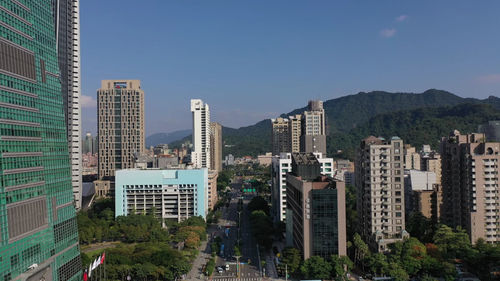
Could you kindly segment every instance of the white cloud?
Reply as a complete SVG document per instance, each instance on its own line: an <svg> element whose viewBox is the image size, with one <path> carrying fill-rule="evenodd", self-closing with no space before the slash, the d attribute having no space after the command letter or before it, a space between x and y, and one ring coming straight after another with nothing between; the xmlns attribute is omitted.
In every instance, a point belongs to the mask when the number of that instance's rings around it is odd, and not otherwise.
<svg viewBox="0 0 500 281"><path fill-rule="evenodd" d="M484 75L477 78L477 80L481 83L500 83L500 74L487 74L489 75Z"/></svg>
<svg viewBox="0 0 500 281"><path fill-rule="evenodd" d="M80 101L82 108L96 108L97 104L97 102L94 98L94 97L82 95L81 94Z"/></svg>
<svg viewBox="0 0 500 281"><path fill-rule="evenodd" d="M401 15L395 18L397 19L394 19L398 22L402 22L408 19L408 15L403 15L405 14Z"/></svg>
<svg viewBox="0 0 500 281"><path fill-rule="evenodd" d="M392 37L396 34L396 30L395 28L391 28L389 29L384 29L380 31L380 36L385 37L383 38L388 38Z"/></svg>

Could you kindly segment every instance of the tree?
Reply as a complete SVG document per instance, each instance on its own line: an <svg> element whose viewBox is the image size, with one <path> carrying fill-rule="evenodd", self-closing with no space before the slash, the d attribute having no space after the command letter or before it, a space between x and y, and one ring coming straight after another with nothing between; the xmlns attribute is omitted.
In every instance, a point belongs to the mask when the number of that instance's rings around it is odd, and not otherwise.
<svg viewBox="0 0 500 281"><path fill-rule="evenodd" d="M369 255L366 259L366 261L369 271L375 274L382 275L386 274L388 270L389 264L385 255L381 253L375 253L377 254Z"/></svg>
<svg viewBox="0 0 500 281"><path fill-rule="evenodd" d="M260 196L257 196L253 198L252 199L248 204L248 210L251 212L260 210L265 212L266 215L269 215L269 207L268 203L264 198Z"/></svg>
<svg viewBox="0 0 500 281"><path fill-rule="evenodd" d="M292 247L288 247L283 250L282 255L281 263L279 264L286 264L287 266L288 271L293 274L296 273L300 266L302 259L300 251L297 249Z"/></svg>
<svg viewBox="0 0 500 281"><path fill-rule="evenodd" d="M470 240L468 234L463 229L459 228L455 231L449 227L445 225L440 225L436 231L433 239L441 254L445 258L449 259L462 258L466 257L471 248Z"/></svg>
<svg viewBox="0 0 500 281"><path fill-rule="evenodd" d="M346 275L347 271L351 270L353 267L353 262L346 256L342 256L332 255L331 257L331 261L332 271L331 276L335 278L335 280L341 281L342 280L347 281L348 279Z"/></svg>
<svg viewBox="0 0 500 281"><path fill-rule="evenodd" d="M405 281L409 280L409 277L407 272L397 263L391 263L389 264L388 273L389 275L394 278L395 281Z"/></svg>
<svg viewBox="0 0 500 281"><path fill-rule="evenodd" d="M365 258L369 256L370 254L369 248L367 244L362 240L361 236L357 233L355 233L353 238L354 250L355 250L354 261L357 264L361 264L362 266L363 271L364 271L365 263Z"/></svg>
<svg viewBox="0 0 500 281"><path fill-rule="evenodd" d="M308 279L329 279L331 271L331 265L321 257L317 256L313 256L308 259L301 264L300 269L303 276Z"/></svg>

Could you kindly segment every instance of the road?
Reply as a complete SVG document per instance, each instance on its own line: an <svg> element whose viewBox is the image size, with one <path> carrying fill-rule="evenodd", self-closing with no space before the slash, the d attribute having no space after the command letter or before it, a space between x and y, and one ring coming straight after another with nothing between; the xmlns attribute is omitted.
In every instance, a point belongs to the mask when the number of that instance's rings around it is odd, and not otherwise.
<svg viewBox="0 0 500 281"><path fill-rule="evenodd" d="M211 235L223 237L224 251L222 257L219 253L216 265L225 268L229 263L229 270L224 270L221 274L216 270L212 276L212 280L225 281L233 280L254 281L262 280L259 265L259 259L257 251L257 245L251 233L249 214L246 207L254 195L244 195L242 213L238 214L238 200L240 193L241 183L231 184L231 199L229 207L224 207L222 211L222 217L218 223L221 228ZM241 241L241 256L238 263L234 254L234 247L238 240L238 234ZM238 233L237 223L241 215L241 225ZM225 228L229 228L229 234L226 238L225 232Z"/></svg>

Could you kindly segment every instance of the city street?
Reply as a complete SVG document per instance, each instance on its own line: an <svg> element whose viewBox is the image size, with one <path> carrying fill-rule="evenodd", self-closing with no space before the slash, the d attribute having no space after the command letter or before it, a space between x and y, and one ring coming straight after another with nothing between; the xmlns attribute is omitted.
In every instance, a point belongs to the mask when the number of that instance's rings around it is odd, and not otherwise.
<svg viewBox="0 0 500 281"><path fill-rule="evenodd" d="M231 200L229 206L222 209L222 216L218 224L220 229L216 231L215 235L221 237L224 248L223 254L219 253L214 274L212 275L212 279L221 281L238 279L248 281L261 280L261 273L259 267L259 259L257 251L257 246L251 233L249 215L246 207L254 195L243 195L243 207L241 213L238 212L238 199L240 196L240 189L243 183L233 183L231 186ZM239 235L241 243L241 256L238 263L234 253L234 247L238 240ZM241 223L240 233L238 234L238 221L240 215ZM217 269L220 265L223 269L222 273L218 273ZM229 228L228 236L226 238L226 228ZM227 264L230 270L225 270Z"/></svg>

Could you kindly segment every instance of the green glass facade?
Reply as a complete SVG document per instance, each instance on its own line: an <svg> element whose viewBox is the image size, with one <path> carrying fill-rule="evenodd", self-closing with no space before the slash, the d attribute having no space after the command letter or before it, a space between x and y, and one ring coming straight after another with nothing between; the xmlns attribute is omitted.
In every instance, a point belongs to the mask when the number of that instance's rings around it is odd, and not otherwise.
<svg viewBox="0 0 500 281"><path fill-rule="evenodd" d="M338 194L336 189L324 189L322 190L311 190L312 196L312 230L311 234L312 238L312 251L313 255L322 257L328 259L333 255L339 255L338 242L339 238L338 231L338 213L337 198Z"/></svg>
<svg viewBox="0 0 500 281"><path fill-rule="evenodd" d="M71 181L71 172L58 61L54 14L55 0L0 0L0 280L81 280L82 274L78 240L78 233Z"/></svg>

